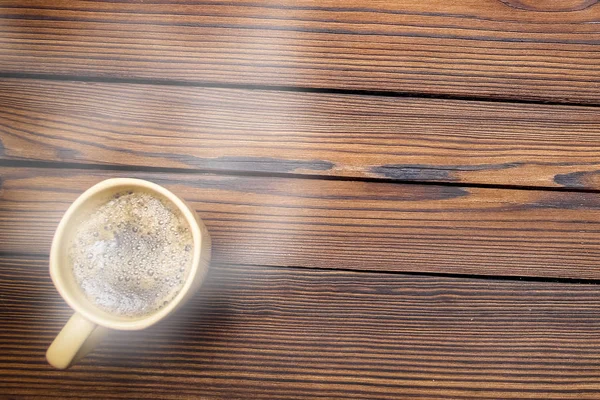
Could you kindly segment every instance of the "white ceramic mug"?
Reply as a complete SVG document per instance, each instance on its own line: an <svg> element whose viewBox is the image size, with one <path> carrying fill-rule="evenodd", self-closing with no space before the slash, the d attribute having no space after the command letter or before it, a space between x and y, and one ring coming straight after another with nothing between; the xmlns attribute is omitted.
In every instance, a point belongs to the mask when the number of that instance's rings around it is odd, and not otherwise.
<svg viewBox="0 0 600 400"><path fill-rule="evenodd" d="M49 363L57 368L66 368L89 352L111 330L139 330L149 327L162 319L186 302L199 288L207 272L211 254L211 238L205 226L194 211L182 200L162 186L144 180L124 178L115 178L100 182L83 193L68 209L60 222L53 239L50 257L50 273L52 280L58 291L64 299L75 312L47 350L46 356ZM168 202L181 212L188 224L193 238L193 252L192 265L187 278L177 296L164 307L148 315L133 318L113 315L99 308L89 301L76 283L67 253L68 245L75 232L79 222L89 216L90 212L106 202L115 194L124 191L144 191Z"/></svg>

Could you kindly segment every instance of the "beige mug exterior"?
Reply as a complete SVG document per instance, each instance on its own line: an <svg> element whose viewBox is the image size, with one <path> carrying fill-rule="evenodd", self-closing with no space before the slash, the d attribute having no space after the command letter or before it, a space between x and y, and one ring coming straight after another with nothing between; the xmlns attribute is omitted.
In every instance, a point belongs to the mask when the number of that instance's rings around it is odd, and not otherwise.
<svg viewBox="0 0 600 400"><path fill-rule="evenodd" d="M208 270L211 254L211 238L205 226L193 209L170 191L159 185L145 180L126 178L113 178L101 182L88 189L70 206L61 220L54 236L50 256L50 274L53 282L59 293L75 312L50 346L46 354L48 362L56 368L67 368L94 348L97 343L111 330L138 330L146 328L158 322L187 302L200 287ZM164 199L176 207L184 216L191 231L194 245L191 269L178 295L163 308L147 316L132 318L112 315L98 308L87 299L74 280L67 254L67 246L80 220L85 218L88 212L106 201L114 194L128 190L149 192Z"/></svg>

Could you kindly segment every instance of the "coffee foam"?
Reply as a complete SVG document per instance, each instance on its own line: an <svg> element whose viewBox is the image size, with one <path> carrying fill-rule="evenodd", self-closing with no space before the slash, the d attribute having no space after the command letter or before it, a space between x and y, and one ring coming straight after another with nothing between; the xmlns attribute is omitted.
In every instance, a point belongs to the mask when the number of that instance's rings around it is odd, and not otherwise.
<svg viewBox="0 0 600 400"><path fill-rule="evenodd" d="M127 317L141 317L155 312L169 303L179 292L189 273L192 261L193 238L187 222L181 212L158 198L146 192L125 192L117 194L85 218L78 227L69 247L69 255L75 280L90 302L110 314Z"/></svg>

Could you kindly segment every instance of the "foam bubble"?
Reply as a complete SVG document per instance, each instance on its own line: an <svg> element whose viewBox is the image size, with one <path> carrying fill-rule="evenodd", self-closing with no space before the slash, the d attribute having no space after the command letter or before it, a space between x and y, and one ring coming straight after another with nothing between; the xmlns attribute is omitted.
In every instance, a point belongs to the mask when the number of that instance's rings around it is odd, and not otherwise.
<svg viewBox="0 0 600 400"><path fill-rule="evenodd" d="M118 194L91 214L85 220L79 227L70 247L70 253L75 279L90 301L109 313L125 316L134 317L150 314L167 304L175 297L182 287L184 280L179 278L187 276L191 263L192 236L186 226L186 221L180 213L150 194L142 192L127 192Z"/></svg>

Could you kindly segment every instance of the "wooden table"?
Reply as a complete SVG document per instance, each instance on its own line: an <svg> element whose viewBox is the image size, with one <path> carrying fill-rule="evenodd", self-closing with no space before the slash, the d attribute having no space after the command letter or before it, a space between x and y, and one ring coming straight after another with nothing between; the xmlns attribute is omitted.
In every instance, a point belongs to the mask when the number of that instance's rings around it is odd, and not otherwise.
<svg viewBox="0 0 600 400"><path fill-rule="evenodd" d="M63 1L8 0L0 2L0 398L44 398L401 399L599 399L600 389L600 6L596 0L450 0L391 1L277 0ZM93 354L68 371L54 370L45 363L44 351L71 313L50 282L47 263L51 239L62 213L81 192L102 179L114 177L138 177L160 183L190 202L204 220L213 236L214 254L208 280L194 300L173 317L143 332L113 334Z"/></svg>

